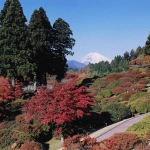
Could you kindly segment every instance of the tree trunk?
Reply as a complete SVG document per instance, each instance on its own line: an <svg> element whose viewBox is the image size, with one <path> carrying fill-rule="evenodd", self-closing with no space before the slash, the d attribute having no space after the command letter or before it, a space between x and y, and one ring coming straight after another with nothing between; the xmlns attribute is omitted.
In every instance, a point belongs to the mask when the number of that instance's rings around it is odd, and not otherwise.
<svg viewBox="0 0 150 150"><path fill-rule="evenodd" d="M47 84L47 80L46 71L44 74L44 83L46 87Z"/></svg>
<svg viewBox="0 0 150 150"><path fill-rule="evenodd" d="M61 144L65 143L64 142L64 137L62 133L61 135Z"/></svg>
<svg viewBox="0 0 150 150"><path fill-rule="evenodd" d="M34 91L38 90L37 89L37 83L38 82L34 81Z"/></svg>
<svg viewBox="0 0 150 150"><path fill-rule="evenodd" d="M49 144L45 143L41 144L43 145L43 150L49 150Z"/></svg>
<svg viewBox="0 0 150 150"><path fill-rule="evenodd" d="M15 87L15 78L13 77L11 81L13 87Z"/></svg>

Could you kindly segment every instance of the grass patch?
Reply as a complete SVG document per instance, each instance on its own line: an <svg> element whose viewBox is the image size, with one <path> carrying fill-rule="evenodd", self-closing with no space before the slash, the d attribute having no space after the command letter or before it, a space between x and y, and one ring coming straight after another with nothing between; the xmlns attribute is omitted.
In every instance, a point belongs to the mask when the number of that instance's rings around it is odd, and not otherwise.
<svg viewBox="0 0 150 150"><path fill-rule="evenodd" d="M57 150L62 147L61 141L59 140L54 137L55 138L53 138L48 142L47 142L49 145L49 150Z"/></svg>

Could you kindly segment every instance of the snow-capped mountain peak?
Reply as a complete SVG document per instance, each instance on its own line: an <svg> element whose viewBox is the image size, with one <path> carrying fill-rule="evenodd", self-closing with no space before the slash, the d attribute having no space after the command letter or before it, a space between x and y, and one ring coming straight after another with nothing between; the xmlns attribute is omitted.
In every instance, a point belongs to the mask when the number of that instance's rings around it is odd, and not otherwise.
<svg viewBox="0 0 150 150"><path fill-rule="evenodd" d="M93 64L98 63L101 61L106 61L110 62L112 61L108 58L96 52L92 52L94 53L90 53L85 56L79 60L81 61L80 62L85 64L89 64L89 62Z"/></svg>

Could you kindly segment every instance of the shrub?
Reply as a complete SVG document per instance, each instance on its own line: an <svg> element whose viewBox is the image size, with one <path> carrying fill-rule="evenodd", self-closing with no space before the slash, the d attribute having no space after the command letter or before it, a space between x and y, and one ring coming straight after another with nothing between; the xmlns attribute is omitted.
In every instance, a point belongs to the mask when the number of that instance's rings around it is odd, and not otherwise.
<svg viewBox="0 0 150 150"><path fill-rule="evenodd" d="M125 87L127 86L127 83L129 83L133 84L134 83L134 79L131 77L123 77L119 79L120 85L120 86Z"/></svg>
<svg viewBox="0 0 150 150"><path fill-rule="evenodd" d="M124 92L124 88L122 87L114 87L116 88L112 89L112 93L116 95L118 95Z"/></svg>
<svg viewBox="0 0 150 150"><path fill-rule="evenodd" d="M120 85L120 82L118 81L113 81L115 82L110 82L107 86L107 88L112 89Z"/></svg>
<svg viewBox="0 0 150 150"><path fill-rule="evenodd" d="M113 145L112 145L111 149L114 150L129 150L134 149L135 146L141 143L141 141L137 135L133 133L129 133L123 132L125 133L117 133L110 137L110 138L108 139L113 140L117 142Z"/></svg>
<svg viewBox="0 0 150 150"><path fill-rule="evenodd" d="M120 103L128 107L129 109L129 102L127 101L121 101Z"/></svg>
<svg viewBox="0 0 150 150"><path fill-rule="evenodd" d="M147 70L147 68L136 68L137 71L143 74L145 74Z"/></svg>
<svg viewBox="0 0 150 150"><path fill-rule="evenodd" d="M0 148L1 150L5 150L9 148L8 147L14 143L16 141L12 138L13 132L13 130L15 126L15 121L7 121L0 123Z"/></svg>
<svg viewBox="0 0 150 150"><path fill-rule="evenodd" d="M123 78L123 74L121 73L115 73L111 74L107 76L106 75L107 81L108 83L116 81L118 81L122 76Z"/></svg>
<svg viewBox="0 0 150 150"><path fill-rule="evenodd" d="M150 68L146 68L146 73L149 74L150 74Z"/></svg>
<svg viewBox="0 0 150 150"><path fill-rule="evenodd" d="M115 102L111 102L106 104L104 106L103 104L102 111L103 112L108 112L110 114L110 118L113 122L117 122L122 120L123 119L127 118L132 115L131 114L131 113L129 109L124 105L120 103Z"/></svg>
<svg viewBox="0 0 150 150"><path fill-rule="evenodd" d="M150 141L150 130L149 130L146 135L146 142L149 143Z"/></svg>
<svg viewBox="0 0 150 150"><path fill-rule="evenodd" d="M69 80L67 79L73 79L71 78L76 79L78 78L78 75L76 74L67 74L65 78L65 79Z"/></svg>
<svg viewBox="0 0 150 150"><path fill-rule="evenodd" d="M130 65L141 65L143 61L142 59L137 58L135 59L130 61L129 64Z"/></svg>
<svg viewBox="0 0 150 150"><path fill-rule="evenodd" d="M45 140L48 141L44 138L50 138L49 135L50 137L49 133L50 129L50 125L42 125L40 121L40 119L32 120L32 123L26 123L24 117L25 119L25 115L23 114L21 114L16 117L16 127L13 129L15 133L13 136L14 139L16 139L16 142L20 144L23 143L29 142L36 139L36 140L38 139L40 140L41 138L43 142Z"/></svg>
<svg viewBox="0 0 150 150"><path fill-rule="evenodd" d="M101 91L97 94L105 98L107 98L111 96L112 94L111 90L107 89L101 89L103 90L99 90Z"/></svg>
<svg viewBox="0 0 150 150"><path fill-rule="evenodd" d="M136 82L137 82L142 78L146 77L146 74L139 73L134 76Z"/></svg>
<svg viewBox="0 0 150 150"><path fill-rule="evenodd" d="M73 150L82 148L80 149L84 150L85 149L92 150L92 146L96 145L96 139L88 137L88 136L86 137L82 135L76 134L78 135L76 135L72 137L69 136L64 142L64 144L63 144L65 148L65 150Z"/></svg>
<svg viewBox="0 0 150 150"><path fill-rule="evenodd" d="M106 78L97 78L94 82L91 87L95 87L99 89L105 87L106 87L107 83L106 82Z"/></svg>
<svg viewBox="0 0 150 150"><path fill-rule="evenodd" d="M144 84L132 84L134 85L130 86L130 91L135 92L141 91L145 89L146 85Z"/></svg>
<svg viewBox="0 0 150 150"><path fill-rule="evenodd" d="M125 93L122 99L122 101L128 101L133 94L135 93L133 92L129 92L131 93Z"/></svg>
<svg viewBox="0 0 150 150"><path fill-rule="evenodd" d="M35 142L28 142L26 143L21 145L20 150L42 150L42 144Z"/></svg>
<svg viewBox="0 0 150 150"><path fill-rule="evenodd" d="M129 99L130 102L135 100L139 98L140 97L144 96L146 93L147 92L139 92L141 93L136 93L131 95Z"/></svg>
<svg viewBox="0 0 150 150"><path fill-rule="evenodd" d="M127 129L127 131L137 134L139 137L145 137L148 132L149 130L150 132L150 115L149 115L145 117L140 121L134 124Z"/></svg>
<svg viewBox="0 0 150 150"><path fill-rule="evenodd" d="M117 98L121 101L122 101L123 97L125 94L126 93L122 93L118 95L117 94Z"/></svg>
<svg viewBox="0 0 150 150"><path fill-rule="evenodd" d="M92 138L88 136L81 135L77 134L79 135L75 135L72 137L69 136L64 142L63 147L64 145L64 150L78 150L76 149L85 150L110 150L112 146L112 144L113 146L115 142L112 140L107 139L100 142L96 142L96 139Z"/></svg>
<svg viewBox="0 0 150 150"><path fill-rule="evenodd" d="M150 145L146 145L140 144L141 145L137 145L134 149L135 150L150 150Z"/></svg>
<svg viewBox="0 0 150 150"><path fill-rule="evenodd" d="M95 98L96 103L97 102L102 102L100 101L104 98L100 95L96 95Z"/></svg>
<svg viewBox="0 0 150 150"><path fill-rule="evenodd" d="M138 84L148 84L149 80L145 78L141 78L137 83Z"/></svg>
<svg viewBox="0 0 150 150"><path fill-rule="evenodd" d="M146 64L150 64L150 55L146 55L144 58L144 63Z"/></svg>
<svg viewBox="0 0 150 150"><path fill-rule="evenodd" d="M83 84L82 83L84 79L85 78L80 78L82 79L77 80L77 85Z"/></svg>
<svg viewBox="0 0 150 150"><path fill-rule="evenodd" d="M137 99L131 102L130 103L130 108L131 112L136 113L134 112L141 113L146 113L150 111L150 100L149 96L145 95L147 96L140 97Z"/></svg>
<svg viewBox="0 0 150 150"><path fill-rule="evenodd" d="M102 103L113 102L119 102L119 99L116 97L111 97L107 98L103 98L101 101Z"/></svg>
<svg viewBox="0 0 150 150"><path fill-rule="evenodd" d="M106 81L106 78L98 78L94 81L93 86L97 86L97 85L101 84L101 83Z"/></svg>
<svg viewBox="0 0 150 150"><path fill-rule="evenodd" d="M137 71L135 70L130 70L124 74L124 77L130 77L134 78L137 74L141 74Z"/></svg>

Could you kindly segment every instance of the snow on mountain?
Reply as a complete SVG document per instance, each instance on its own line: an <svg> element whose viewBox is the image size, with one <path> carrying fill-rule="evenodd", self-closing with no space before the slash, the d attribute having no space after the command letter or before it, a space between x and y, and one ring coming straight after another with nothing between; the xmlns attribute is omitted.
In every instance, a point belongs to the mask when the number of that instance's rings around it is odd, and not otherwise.
<svg viewBox="0 0 150 150"><path fill-rule="evenodd" d="M96 52L92 52L94 53L90 53L85 56L82 58L81 58L79 62L86 64L89 64L89 62L93 64L98 63L101 61L106 61L110 62L112 61L108 58Z"/></svg>

